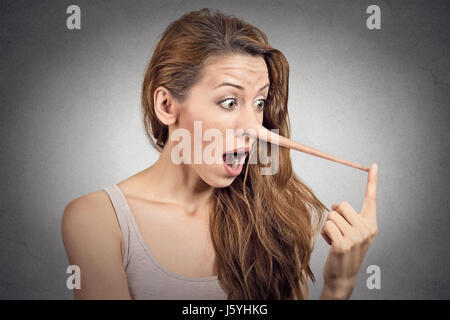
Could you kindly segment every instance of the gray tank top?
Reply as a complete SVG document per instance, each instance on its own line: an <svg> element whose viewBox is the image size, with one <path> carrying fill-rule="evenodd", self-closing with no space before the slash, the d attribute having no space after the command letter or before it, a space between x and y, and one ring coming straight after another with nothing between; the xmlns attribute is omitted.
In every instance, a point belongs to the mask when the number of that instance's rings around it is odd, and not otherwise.
<svg viewBox="0 0 450 320"><path fill-rule="evenodd" d="M128 285L132 299L141 300L167 300L174 299L187 300L191 299L220 300L227 300L227 295L225 291L221 286L217 276L198 278L190 278L175 274L162 266L152 255L145 243L136 223L125 196L116 184L113 184L104 188L112 202L120 227L122 233L124 244L124 256L122 264L127 276Z"/></svg>

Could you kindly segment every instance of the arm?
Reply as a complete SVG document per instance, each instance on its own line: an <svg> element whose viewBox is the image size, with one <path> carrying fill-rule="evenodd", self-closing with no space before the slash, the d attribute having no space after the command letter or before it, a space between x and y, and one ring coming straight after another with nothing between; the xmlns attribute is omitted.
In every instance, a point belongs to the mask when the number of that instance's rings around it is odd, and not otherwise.
<svg viewBox="0 0 450 320"><path fill-rule="evenodd" d="M61 228L63 242L70 264L79 266L81 273L81 289L74 289L74 299L131 299L129 291L125 272L122 265L120 229L117 223L111 204L105 201L105 194L98 192L71 201L64 210ZM108 203L109 207L104 205Z"/></svg>
<svg viewBox="0 0 450 320"><path fill-rule="evenodd" d="M353 282L349 281L348 283L341 283L343 284L336 286L338 287L327 285L329 284L324 284L319 300L344 300L349 299L353 290L354 286L354 280Z"/></svg>

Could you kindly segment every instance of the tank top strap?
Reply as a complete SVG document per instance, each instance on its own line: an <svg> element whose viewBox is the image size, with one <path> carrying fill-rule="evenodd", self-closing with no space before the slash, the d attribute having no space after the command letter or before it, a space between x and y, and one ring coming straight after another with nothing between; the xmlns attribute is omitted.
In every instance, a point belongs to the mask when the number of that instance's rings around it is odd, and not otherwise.
<svg viewBox="0 0 450 320"><path fill-rule="evenodd" d="M112 184L102 189L108 194L114 208L115 213L122 233L124 244L124 255L122 263L125 270L129 260L130 239L133 231L132 222L130 218L131 213L125 197L119 188L116 184Z"/></svg>

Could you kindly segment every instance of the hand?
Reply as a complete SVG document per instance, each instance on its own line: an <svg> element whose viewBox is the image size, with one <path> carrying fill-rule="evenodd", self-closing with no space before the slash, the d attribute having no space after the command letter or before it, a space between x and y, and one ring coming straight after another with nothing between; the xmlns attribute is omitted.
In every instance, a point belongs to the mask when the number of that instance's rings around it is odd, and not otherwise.
<svg viewBox="0 0 450 320"><path fill-rule="evenodd" d="M321 231L321 235L331 247L325 265L323 273L324 281L324 288L321 298L328 299L348 299L352 293L358 272L366 253L378 231L376 216L376 187L378 174L376 163L369 170L365 195L362 210L359 215L348 202L343 202L338 205L332 204L332 210L328 214L327 219Z"/></svg>

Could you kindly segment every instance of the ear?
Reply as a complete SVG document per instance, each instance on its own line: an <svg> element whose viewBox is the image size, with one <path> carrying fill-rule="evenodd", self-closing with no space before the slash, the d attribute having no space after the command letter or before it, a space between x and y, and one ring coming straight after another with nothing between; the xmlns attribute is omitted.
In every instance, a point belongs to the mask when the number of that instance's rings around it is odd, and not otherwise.
<svg viewBox="0 0 450 320"><path fill-rule="evenodd" d="M163 124L168 125L174 124L176 122L178 113L177 112L176 107L173 102L173 98L168 90L165 87L161 86L155 90L154 95L154 106L155 112L158 118Z"/></svg>

